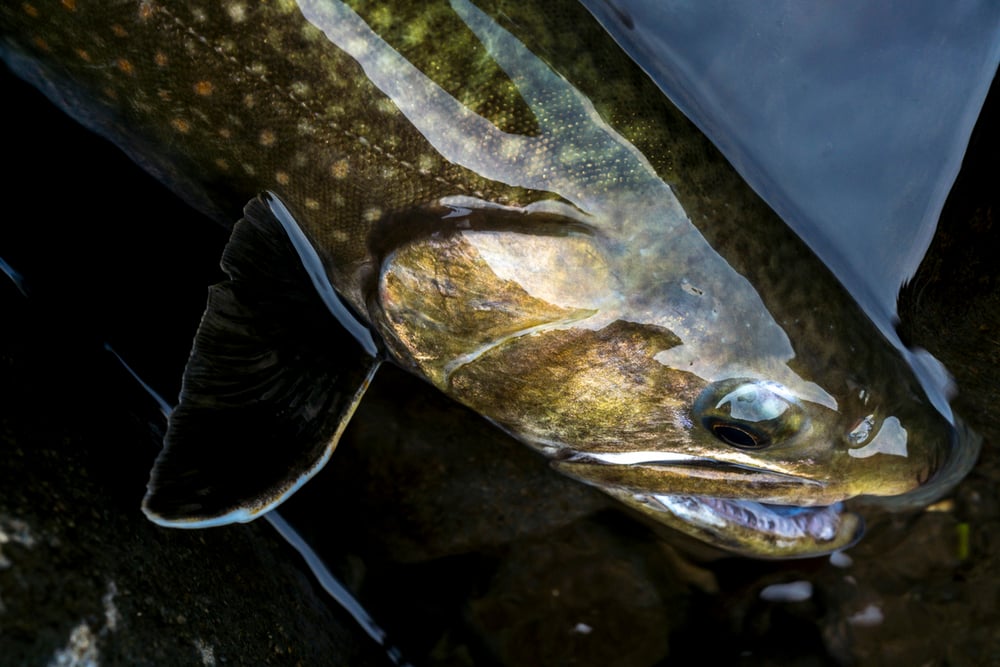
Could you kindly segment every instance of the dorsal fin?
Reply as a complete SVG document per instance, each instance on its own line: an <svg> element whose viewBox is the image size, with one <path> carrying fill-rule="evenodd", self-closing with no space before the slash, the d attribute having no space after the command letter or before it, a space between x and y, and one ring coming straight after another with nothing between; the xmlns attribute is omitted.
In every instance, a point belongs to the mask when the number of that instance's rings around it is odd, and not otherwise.
<svg viewBox="0 0 1000 667"><path fill-rule="evenodd" d="M370 335L330 288L318 259L284 205L273 195L265 194L251 201L233 231L220 262L229 279L210 288L207 304L184 375L179 404L171 414L163 448L153 468L142 510L156 523L176 527L199 527L249 521L281 502L326 463L380 362Z"/></svg>

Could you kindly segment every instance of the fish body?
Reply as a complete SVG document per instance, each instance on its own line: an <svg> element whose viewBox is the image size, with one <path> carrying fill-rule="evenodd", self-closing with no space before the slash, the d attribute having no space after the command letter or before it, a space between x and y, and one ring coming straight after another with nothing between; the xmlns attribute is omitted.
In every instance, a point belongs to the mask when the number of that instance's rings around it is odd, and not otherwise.
<svg viewBox="0 0 1000 667"><path fill-rule="evenodd" d="M859 495L922 503L945 491L974 459L975 441L937 409L898 348L868 319L825 267L749 188L712 146L576 3L350 2L306 0L259 3L64 2L29 2L0 9L4 57L10 66L197 206L228 223L235 203L251 199L222 260L230 280L212 290L144 509L158 523L186 527L250 520L280 502L323 465L381 362L400 364L550 458L555 469L600 488L648 516L733 552L762 557L806 556L846 547L861 535L861 519L840 504Z"/></svg>

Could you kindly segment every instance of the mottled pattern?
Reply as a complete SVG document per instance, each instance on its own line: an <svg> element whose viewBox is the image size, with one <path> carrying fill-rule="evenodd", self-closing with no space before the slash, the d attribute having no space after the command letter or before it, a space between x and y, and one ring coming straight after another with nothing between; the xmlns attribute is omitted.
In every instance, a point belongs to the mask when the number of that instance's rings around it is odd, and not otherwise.
<svg viewBox="0 0 1000 667"><path fill-rule="evenodd" d="M331 44L299 14L295 2L162 4L153 2L77 3L37 3L3 7L4 22L17 47L33 52L44 64L53 63L50 77L67 78L113 111L114 124L100 130L164 171L167 179L179 183L224 184L225 191L244 201L259 190L271 189L292 205L301 224L328 253L332 270L341 273L364 259L367 229L385 214L416 201L427 201L443 195L468 193L504 200L511 195L442 160L401 116L391 102L374 89L355 62ZM130 143L133 135L158 148L155 156Z"/></svg>

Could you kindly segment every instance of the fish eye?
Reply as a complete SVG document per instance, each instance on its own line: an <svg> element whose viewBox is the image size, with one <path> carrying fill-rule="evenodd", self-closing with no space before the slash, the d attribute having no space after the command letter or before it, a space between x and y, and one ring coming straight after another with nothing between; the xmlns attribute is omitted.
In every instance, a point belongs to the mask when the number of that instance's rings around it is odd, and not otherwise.
<svg viewBox="0 0 1000 667"><path fill-rule="evenodd" d="M699 419L702 425L719 440L730 446L747 450L760 450L788 439L804 427L808 418L796 399L781 386L772 382L750 379L730 379L714 383L704 390L694 405L694 416Z"/></svg>
<svg viewBox="0 0 1000 667"><path fill-rule="evenodd" d="M717 438L730 445L742 449L763 449L770 444L769 439L765 436L749 429L745 426L706 418L706 425Z"/></svg>

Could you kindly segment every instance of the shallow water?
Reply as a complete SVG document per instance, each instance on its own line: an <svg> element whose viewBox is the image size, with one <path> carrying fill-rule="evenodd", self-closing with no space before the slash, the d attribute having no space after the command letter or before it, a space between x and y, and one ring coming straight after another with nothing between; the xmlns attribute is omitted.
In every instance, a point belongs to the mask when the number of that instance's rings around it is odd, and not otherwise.
<svg viewBox="0 0 1000 667"><path fill-rule="evenodd" d="M552 474L541 459L405 375L396 374L376 386L329 469L288 504L287 515L325 556L330 567L363 601L413 662L428 664L679 664L717 659L734 664L988 664L1000 659L996 602L1000 577L1000 470L989 443L980 465L940 510L876 519L846 567L823 558L791 563L766 563L704 555L694 546L644 524L592 491ZM164 562L142 560L166 541L186 540L192 557L167 575L176 590L134 588L117 599L125 620L97 641L107 656L142 655L140 637L213 637L216 659L293 664L310 633L289 637L282 615L321 632L291 601L276 599L267 616L281 642L239 640L246 627L233 617L231 641L209 613L242 600L246 616L266 601L258 592L267 570L250 569L225 539L159 529L136 520L125 529L107 517L137 515L150 457L118 460L115 451L133 451L136 429L99 430L115 420L156 419L126 402L93 411L102 396L131 392L111 361L72 366L74 345L97 349L106 339L164 395L175 395L180 371L225 235L190 212L106 146L61 117L26 86L8 79L3 86L25 101L10 122L25 135L58 142L65 155L30 150L6 160L4 178L13 196L36 212L29 224L3 223L0 252L34 282L37 302L53 304L58 317L35 317L14 288L1 292L17 318L4 324L19 371L4 374L6 484L34 475L33 506L18 505L20 494L0 493L0 512L16 516L31 512L34 532L53 535L68 510L46 511L38 496L63 497L75 475L91 496L73 498L80 511L69 534L83 549L138 536L130 557L139 580L163 575ZM987 177L964 191L930 275L918 275L920 301L902 309L914 336L955 370L969 413L993 440L997 393L992 374L1000 329L991 307L975 320L974 304L995 305L1000 283L988 254L961 254L965 230L978 230L972 245L996 241L996 190ZM21 593L18 581L38 582L39 571L57 570L71 583L96 577L91 561L82 572L56 541L49 541L51 561L39 562L34 549L5 547L13 566L0 572L0 643L31 635L9 632L14 618L59 616L60 602ZM995 172L996 129L984 138L970 166L969 182ZM74 375L75 409L45 402L48 383L61 384L61 374ZM773 599L772 584L809 582L809 599ZM225 529L258 546L267 542L258 527ZM120 191L135 193L146 203L141 220ZM31 639L53 650L61 647L58 631ZM77 620L67 614L102 613L98 599L92 612L66 608L65 634ZM165 607L188 618L185 623L157 615ZM112 573L122 568L118 561L102 564ZM35 457L16 453L29 442ZM119 241L138 251L120 254ZM956 265L979 271L967 278ZM32 466L13 475L23 459Z"/></svg>

